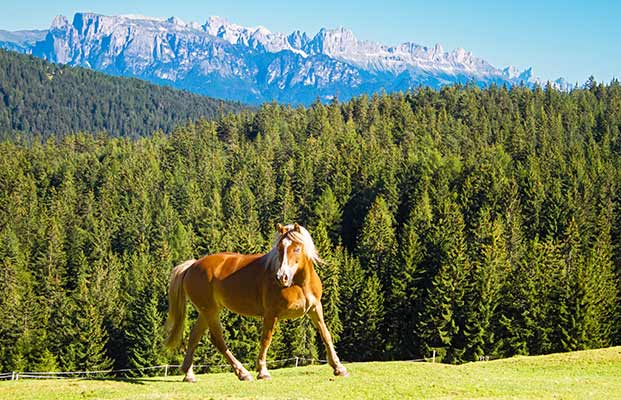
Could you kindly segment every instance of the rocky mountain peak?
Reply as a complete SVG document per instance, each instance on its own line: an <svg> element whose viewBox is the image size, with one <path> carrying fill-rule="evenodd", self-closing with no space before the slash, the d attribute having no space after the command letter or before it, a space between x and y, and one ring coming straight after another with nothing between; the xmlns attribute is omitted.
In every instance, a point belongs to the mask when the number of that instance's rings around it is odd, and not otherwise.
<svg viewBox="0 0 621 400"><path fill-rule="evenodd" d="M58 16L55 16L51 24L50 29L62 29L69 25L69 21L68 20L65 16L61 15L56 15Z"/></svg>
<svg viewBox="0 0 621 400"><path fill-rule="evenodd" d="M514 68L499 69L462 48L447 52L440 44L429 47L410 42L390 46L372 41L360 40L348 28L321 29L312 37L298 30L288 34L273 32L261 25L252 27L239 25L217 16L209 17L203 25L193 22L186 22L176 17L156 18L139 15L106 16L93 13L76 13L71 24L65 16L56 16L44 39L26 41L23 34L3 33L0 42L1 47L28 53L56 62L82 66L117 75L132 76L212 96L252 103L274 100L291 103L310 103L319 97L327 101L337 95L342 100L364 93L403 90L422 85L438 88L444 85L474 81L478 84L533 84L538 82L530 68L521 72Z"/></svg>

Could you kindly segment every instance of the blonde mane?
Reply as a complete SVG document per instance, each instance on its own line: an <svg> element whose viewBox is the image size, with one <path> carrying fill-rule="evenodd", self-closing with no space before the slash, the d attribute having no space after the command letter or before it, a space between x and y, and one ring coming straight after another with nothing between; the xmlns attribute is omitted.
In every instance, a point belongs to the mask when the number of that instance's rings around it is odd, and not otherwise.
<svg viewBox="0 0 621 400"><path fill-rule="evenodd" d="M279 268L279 254L277 245L282 237L286 236L295 241L303 245L305 256L315 264L320 264L324 262L319 256L311 236L309 232L302 226L298 225L299 229L299 232L295 230L295 224L290 224L283 227L286 229L286 233L282 234L279 232L276 233L272 248L266 256L267 257L266 264L269 269L275 271Z"/></svg>

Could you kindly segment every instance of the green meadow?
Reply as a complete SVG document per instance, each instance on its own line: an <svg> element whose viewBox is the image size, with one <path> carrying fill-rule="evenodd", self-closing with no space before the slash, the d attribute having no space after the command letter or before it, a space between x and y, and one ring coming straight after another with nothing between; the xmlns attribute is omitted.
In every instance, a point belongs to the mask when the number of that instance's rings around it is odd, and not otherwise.
<svg viewBox="0 0 621 400"><path fill-rule="evenodd" d="M237 399L384 399L407 398L442 399L446 398L467 399L475 398L518 399L610 399L621 398L621 347L540 356L522 357L491 361L470 363L457 366L436 363L406 362L373 362L348 364L351 376L347 378L336 378L331 375L331 368L325 365L272 370L273 381L239 382L232 373L199 375L199 382L194 384L182 383L179 376L116 380L112 379L90 380L71 379L61 380L25 380L0 382L0 399Z"/></svg>

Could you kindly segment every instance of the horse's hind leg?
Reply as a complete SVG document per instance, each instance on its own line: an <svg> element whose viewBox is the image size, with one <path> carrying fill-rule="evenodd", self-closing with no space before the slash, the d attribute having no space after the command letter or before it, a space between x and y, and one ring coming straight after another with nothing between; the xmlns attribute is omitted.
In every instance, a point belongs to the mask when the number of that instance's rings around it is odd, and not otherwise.
<svg viewBox="0 0 621 400"><path fill-rule="evenodd" d="M211 340L214 345L225 357L234 370L238 378L245 381L251 381L252 377L245 367L237 360L227 347L224 341L221 324L220 323L218 312L214 312L207 315L207 320L209 328Z"/></svg>
<svg viewBox="0 0 621 400"><path fill-rule="evenodd" d="M185 373L184 381L191 382L197 382L193 371L192 365L193 361L193 357L195 350L199 343L207 327L207 320L202 313L199 313L199 316L191 331L188 343L188 348L181 367L181 371Z"/></svg>

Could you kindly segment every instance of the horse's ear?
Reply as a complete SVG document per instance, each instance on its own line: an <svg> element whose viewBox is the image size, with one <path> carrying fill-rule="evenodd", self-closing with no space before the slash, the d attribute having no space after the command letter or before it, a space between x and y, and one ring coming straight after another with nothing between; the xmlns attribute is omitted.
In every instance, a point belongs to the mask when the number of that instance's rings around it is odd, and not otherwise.
<svg viewBox="0 0 621 400"><path fill-rule="evenodd" d="M287 231L286 227L284 226L280 223L278 223L276 227L277 232L282 235L284 235Z"/></svg>
<svg viewBox="0 0 621 400"><path fill-rule="evenodd" d="M300 226L297 222L296 224L295 222L293 230L296 232L299 232L297 233L301 232Z"/></svg>

